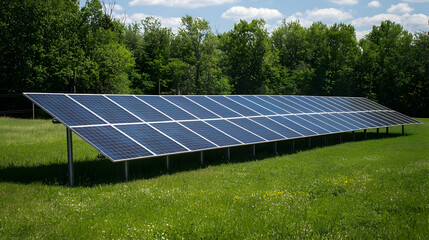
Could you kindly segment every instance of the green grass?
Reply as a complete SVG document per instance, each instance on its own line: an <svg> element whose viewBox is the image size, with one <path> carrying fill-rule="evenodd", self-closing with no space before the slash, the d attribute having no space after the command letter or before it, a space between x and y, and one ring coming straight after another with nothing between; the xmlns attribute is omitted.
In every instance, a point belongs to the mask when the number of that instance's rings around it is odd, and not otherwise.
<svg viewBox="0 0 429 240"><path fill-rule="evenodd" d="M25 120L0 118L0 239L105 239L193 239L197 238L226 239L344 238L358 238L363 239L384 238L426 239L429 235L429 119L418 119L425 124L406 126L406 136L400 136L401 127L390 128L390 138L384 138L384 128L380 138L376 138L375 130L369 131L368 140L363 141L363 132L357 133L357 141L351 141L352 134L343 134L344 144L336 144L336 136L330 136L328 140L329 146L321 148L322 138L312 138L313 150L305 150L306 140L297 141L298 153L290 154L290 142L286 141L279 144L279 156L272 155L272 144L257 145L257 159L251 159L251 146L232 148L230 164L225 159L223 149L205 152L205 168L199 168L198 153L172 156L170 172L165 171L164 158L130 161L130 181L123 181L123 165L104 159L96 160L98 152L75 135L73 141L77 187L71 189L66 186L67 164L65 130L64 126L51 124L49 120Z"/></svg>

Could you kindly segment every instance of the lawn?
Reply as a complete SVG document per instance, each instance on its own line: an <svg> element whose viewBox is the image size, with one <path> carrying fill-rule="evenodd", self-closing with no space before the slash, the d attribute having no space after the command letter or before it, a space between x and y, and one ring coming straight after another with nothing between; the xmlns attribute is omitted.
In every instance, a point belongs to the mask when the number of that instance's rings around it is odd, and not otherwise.
<svg viewBox="0 0 429 240"><path fill-rule="evenodd" d="M352 141L352 134L342 134L343 144L337 144L337 136L329 136L327 147L322 147L322 137L312 139L313 148L307 151L305 139L297 141L297 153L291 153L290 141L279 142L277 155L272 154L272 144L257 145L257 157L252 159L250 145L231 149L231 161L226 161L224 149L205 152L203 168L199 166L198 153L171 156L171 169L166 171L164 158L130 161L130 181L123 181L123 163L113 163L106 159L97 159L97 151L74 134L73 140L76 181L77 188L67 188L67 177L66 130L64 126L52 123L48 120L28 120L0 118L0 239L166 239L274 239L297 238L358 238L362 239L387 238L426 239L429 235L429 119L417 119L425 124L405 126L405 136L401 136L401 127L389 128L389 138L385 137L383 128L378 139L374 129L369 131L368 140L363 140L363 131L357 134L356 141Z"/></svg>

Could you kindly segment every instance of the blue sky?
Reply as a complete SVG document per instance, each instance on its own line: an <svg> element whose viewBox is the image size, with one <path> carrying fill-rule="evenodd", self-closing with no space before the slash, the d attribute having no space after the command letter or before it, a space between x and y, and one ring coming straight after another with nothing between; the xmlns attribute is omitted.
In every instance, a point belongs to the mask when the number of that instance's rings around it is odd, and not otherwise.
<svg viewBox="0 0 429 240"><path fill-rule="evenodd" d="M180 18L187 14L195 17L199 17L208 20L213 31L219 33L229 31L241 19L249 20L257 18L266 19L268 31L272 31L283 19L290 21L299 19L302 25L307 27L317 20L326 24L341 23L352 24L356 29L358 38L362 37L371 30L373 25L378 25L383 20L390 20L403 25L405 29L412 32L421 31L429 31L429 0L409 0L395 1L381 0L377 1L369 0L296 0L292 1L270 0L265 1L257 0L246 1L242 0L103 0L106 5L114 3L113 15L128 23L133 22L139 22L147 16L155 16L162 22L163 26L170 27L176 32L180 24Z"/></svg>

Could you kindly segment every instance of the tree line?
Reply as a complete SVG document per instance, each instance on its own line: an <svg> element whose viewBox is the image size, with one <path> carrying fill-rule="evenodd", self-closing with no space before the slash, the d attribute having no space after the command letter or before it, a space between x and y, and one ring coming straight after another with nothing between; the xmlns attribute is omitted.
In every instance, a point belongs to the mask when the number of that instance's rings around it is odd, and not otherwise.
<svg viewBox="0 0 429 240"><path fill-rule="evenodd" d="M82 8L77 0L14 0L0 5L0 68L1 92L6 93L20 93L24 91L154 94L262 94L359 96L366 97L396 110L415 116L429 117L429 35L423 32L413 34L403 29L401 25L387 20L376 26L362 39L357 40L355 28L351 25L342 23L331 25L316 22L307 28L296 22L283 21L270 34L267 30L265 21L261 19L249 21L242 20L235 24L233 29L224 33L214 33L208 21L187 15L181 19L181 25L175 34L171 28L164 27L158 19L149 16L140 23L126 24L114 18L99 0L88 0Z"/></svg>

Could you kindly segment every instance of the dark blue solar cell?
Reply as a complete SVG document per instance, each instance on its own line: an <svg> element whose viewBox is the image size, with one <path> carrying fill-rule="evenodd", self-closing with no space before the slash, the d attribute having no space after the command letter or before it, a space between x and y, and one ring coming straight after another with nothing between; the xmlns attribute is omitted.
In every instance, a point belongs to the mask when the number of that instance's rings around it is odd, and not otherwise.
<svg viewBox="0 0 429 240"><path fill-rule="evenodd" d="M405 123L404 120L401 119L392 115L391 113L387 112L377 112L380 116L384 117L389 121L391 121L393 125L400 125Z"/></svg>
<svg viewBox="0 0 429 240"><path fill-rule="evenodd" d="M302 102L296 102L298 103L309 109L313 110L315 112L332 112L334 111L329 108L319 104L308 97L306 96L290 96L291 100L293 98L298 100Z"/></svg>
<svg viewBox="0 0 429 240"><path fill-rule="evenodd" d="M319 134L325 134L330 133L329 131L320 127L313 123L303 119L298 116L297 116L291 115L293 116L286 116L284 117L311 130Z"/></svg>
<svg viewBox="0 0 429 240"><path fill-rule="evenodd" d="M390 109L375 102L369 100L365 98L359 97L361 98L353 98L353 100L361 103L365 106L366 106L368 110L390 110Z"/></svg>
<svg viewBox="0 0 429 240"><path fill-rule="evenodd" d="M343 113L335 113L331 115L334 116L358 127L358 129L363 129L368 128L370 127L366 124L364 122L363 124L361 119L357 119L348 117Z"/></svg>
<svg viewBox="0 0 429 240"><path fill-rule="evenodd" d="M284 99L279 96L272 96L262 95L258 95L257 98L259 98L287 112L286 113L293 113L293 114L297 113L301 113L303 112L295 108L290 105L286 105L288 104L284 103Z"/></svg>
<svg viewBox="0 0 429 240"><path fill-rule="evenodd" d="M152 106L156 109L169 116L175 120L188 120L197 119L183 110L164 99L160 96L140 96L142 95L138 96L137 97L142 100L146 103Z"/></svg>
<svg viewBox="0 0 429 240"><path fill-rule="evenodd" d="M280 124L266 117L253 117L255 118L250 118L250 119L259 123L281 135L285 137L286 138L293 138L302 137L303 135Z"/></svg>
<svg viewBox="0 0 429 240"><path fill-rule="evenodd" d="M172 140L150 126L146 124L132 124L128 125L120 125L116 127L149 149L153 152L158 155L164 154L168 154L188 151L187 149Z"/></svg>
<svg viewBox="0 0 429 240"><path fill-rule="evenodd" d="M264 96L245 95L242 96L242 97L259 105L275 113L280 114L289 114L290 112L269 102L266 100L262 100L264 99L260 98ZM279 104L277 101L278 105L283 105L281 103ZM271 101L276 101L272 99L271 99ZM266 95L265 97L267 97Z"/></svg>
<svg viewBox="0 0 429 240"><path fill-rule="evenodd" d="M182 122L182 124L191 129L202 136L219 146L226 146L237 145L241 144L241 143L237 141L209 125L203 122L199 121L190 121L188 122Z"/></svg>
<svg viewBox="0 0 429 240"><path fill-rule="evenodd" d="M232 101L226 97L224 96L207 96L211 99L214 100L219 103L228 108L244 116L256 116L260 115L260 114L252 110Z"/></svg>
<svg viewBox="0 0 429 240"><path fill-rule="evenodd" d="M33 101L38 105L44 109L54 117L61 121L63 123L68 126L88 125L95 124L104 124L105 122L84 108L63 94L39 94L27 93L26 95Z"/></svg>
<svg viewBox="0 0 429 240"><path fill-rule="evenodd" d="M343 130L336 126L339 124L337 124L331 125L325 121L323 121L317 114L314 114L310 115L302 115L298 116L316 125L333 133L336 132L340 132Z"/></svg>
<svg viewBox="0 0 429 240"><path fill-rule="evenodd" d="M82 95L76 94L78 95L72 94L74 95L68 95L92 111L96 114L110 123L126 123L141 122L140 120L117 105L109 100L109 99L101 95L90 95L86 94Z"/></svg>
<svg viewBox="0 0 429 240"><path fill-rule="evenodd" d="M358 122L365 127L361 127L364 128L371 128L376 127L376 125L369 122L364 118L363 117L359 117L356 113L343 113L342 115L347 117L355 121L356 122Z"/></svg>
<svg viewBox="0 0 429 240"><path fill-rule="evenodd" d="M281 101L286 104L302 112L303 113L313 113L316 112L310 109L304 106L299 102L295 99L291 99L290 96L279 96L279 98L275 98L280 101Z"/></svg>
<svg viewBox="0 0 429 240"><path fill-rule="evenodd" d="M333 97L314 97L321 101L325 102L331 106L335 111L340 112L346 112L351 110L345 106L347 105L344 104L344 103L336 101L333 100Z"/></svg>
<svg viewBox="0 0 429 240"><path fill-rule="evenodd" d="M362 111L373 110L372 108L367 106L361 102L359 101L356 100L358 99L351 97L344 97L340 98L336 98L337 100L345 102L347 104L353 108L353 110Z"/></svg>
<svg viewBox="0 0 429 240"><path fill-rule="evenodd" d="M368 118L368 116L365 116L362 112L358 112L356 113L352 113L356 116L362 119L371 124L375 127L375 126L379 126L379 122L381 122L377 120L382 118L379 117L381 116L377 116L378 119L374 121L373 119ZM388 123L389 121L389 125L392 124L389 120ZM388 119L383 118L386 120Z"/></svg>
<svg viewBox="0 0 429 240"><path fill-rule="evenodd" d="M227 98L231 99L243 105L248 108L253 110L260 114L265 115L276 115L276 113L270 110L260 106L252 102L241 96L237 95L233 95L231 96L227 96Z"/></svg>
<svg viewBox="0 0 429 240"><path fill-rule="evenodd" d="M265 127L262 126L246 118L240 118L238 119L231 119L230 121L246 129L263 138L269 141L275 140L279 140L284 139L282 136Z"/></svg>
<svg viewBox="0 0 429 240"><path fill-rule="evenodd" d="M331 103L325 100L329 97L320 97L308 96L307 98L317 103L319 105L317 106L322 106L325 111L328 112L342 112L342 109L341 109L337 107Z"/></svg>
<svg viewBox="0 0 429 240"><path fill-rule="evenodd" d="M109 98L137 116L138 117L147 122L162 121L167 121L171 120L170 118L158 111L148 105L137 98L133 96L119 95L107 95L105 96Z"/></svg>
<svg viewBox="0 0 429 240"><path fill-rule="evenodd" d="M213 144L204 139L193 132L187 129L178 123L176 122L170 122L168 123L158 123L150 124L159 130L183 145L192 150L199 150L213 148L217 146Z"/></svg>
<svg viewBox="0 0 429 240"><path fill-rule="evenodd" d="M204 108L195 103L188 99L183 96L179 96L175 95L177 96L162 96L165 98L170 101L189 112L195 116L201 119L208 119L219 118L219 116L218 116Z"/></svg>
<svg viewBox="0 0 429 240"><path fill-rule="evenodd" d="M300 125L299 125L292 121L283 117L279 116L274 116L269 118L283 125L295 130L304 136L310 136L317 135L317 133Z"/></svg>
<svg viewBox="0 0 429 240"><path fill-rule="evenodd" d="M231 136L240 141L247 144L251 143L264 142L265 140L259 137L252 133L251 134L251 130L246 130L232 123L227 120L210 120L206 122L222 131L227 133Z"/></svg>
<svg viewBox="0 0 429 240"><path fill-rule="evenodd" d="M345 101L344 98L338 97L332 97L328 99L331 101L337 103L337 104L342 106L344 108L348 110L346 111L361 111L361 108L356 106L348 101Z"/></svg>
<svg viewBox="0 0 429 240"><path fill-rule="evenodd" d="M378 121L384 121L388 123L388 125L397 125L395 121L396 120L391 119L383 114L382 112L369 112L368 114L372 115L376 117Z"/></svg>
<svg viewBox="0 0 429 240"><path fill-rule="evenodd" d="M194 101L208 109L213 112L223 117L224 118L237 117L241 116L239 114L234 112L227 108L219 104L205 96L188 96L186 97Z"/></svg>
<svg viewBox="0 0 429 240"><path fill-rule="evenodd" d="M339 125L341 125L345 127L347 131L354 130L356 130L361 129L358 126L354 125L340 116L334 113L332 114L321 114L320 117L325 118L337 123Z"/></svg>
<svg viewBox="0 0 429 240"><path fill-rule="evenodd" d="M393 115L399 118L404 120L406 122L410 124L419 123L420 123L420 122L412 118L398 112L391 112Z"/></svg>
<svg viewBox="0 0 429 240"><path fill-rule="evenodd" d="M96 148L103 153L113 161L129 159L133 159L151 156L154 155L121 133L112 127L110 126L98 126L96 127L87 127L73 128L74 133L75 132L92 145Z"/></svg>
<svg viewBox="0 0 429 240"><path fill-rule="evenodd" d="M371 123L376 126L380 126L391 125L391 123L383 118L381 118L370 112L364 113L365 112L360 112L358 116L365 117L364 120Z"/></svg>

